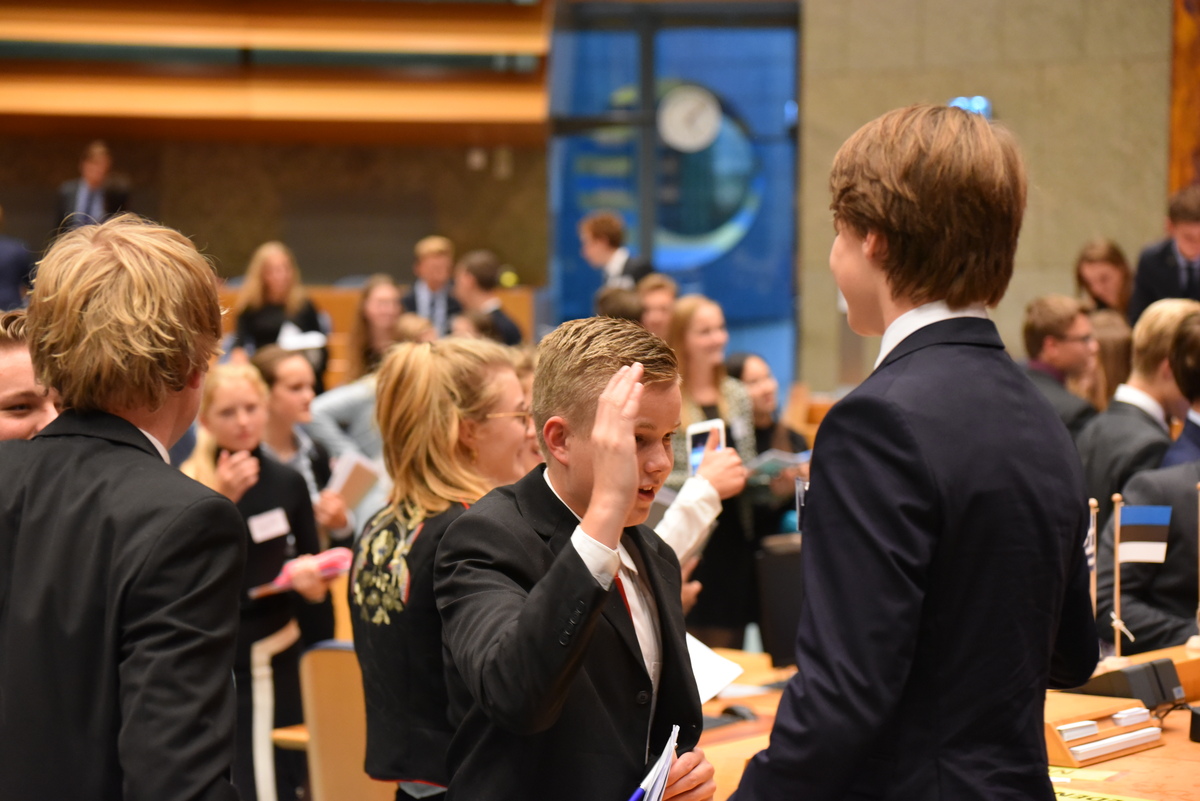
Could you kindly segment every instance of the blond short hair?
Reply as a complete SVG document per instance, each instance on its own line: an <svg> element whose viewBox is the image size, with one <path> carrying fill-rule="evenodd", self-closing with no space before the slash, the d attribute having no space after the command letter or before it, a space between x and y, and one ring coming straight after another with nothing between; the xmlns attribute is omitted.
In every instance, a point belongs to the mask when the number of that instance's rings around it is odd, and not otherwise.
<svg viewBox="0 0 1200 801"><path fill-rule="evenodd" d="M829 179L835 223L863 236L875 231L887 242L882 266L894 297L917 303L944 300L953 310L976 304L996 305L1003 297L1012 274L1015 251L1026 202L1026 172L1013 135L977 114L946 106L916 105L889 112L863 126L844 143L836 155Z"/></svg>
<svg viewBox="0 0 1200 801"><path fill-rule="evenodd" d="M451 240L446 237L434 235L425 237L419 240L414 247L414 252L415 258L419 261L424 258L431 255L444 255L454 258L454 246Z"/></svg>
<svg viewBox="0 0 1200 801"><path fill-rule="evenodd" d="M679 287L677 282L665 274L656 272L653 272L640 279L636 285L636 290L639 295L644 298L649 293L662 290L666 290L670 292L673 298L678 297Z"/></svg>
<svg viewBox="0 0 1200 801"><path fill-rule="evenodd" d="M459 440L464 420L483 421L500 399L495 375L502 370L514 370L510 350L487 340L450 339L432 343L399 343L390 349L377 373L376 420L382 436L384 462L393 485L388 500L397 514L412 524L445 510L452 502L473 502L490 490L490 485L473 464L472 456Z"/></svg>
<svg viewBox="0 0 1200 801"><path fill-rule="evenodd" d="M590 433L599 397L612 377L621 367L640 362L644 369L642 383L647 386L679 382L679 371L675 353L660 339L634 321L605 317L595 317L564 322L543 339L538 350L533 393L533 415L543 456L549 457L542 432L546 422L552 416L563 416L582 437Z"/></svg>
<svg viewBox="0 0 1200 801"><path fill-rule="evenodd" d="M1200 311L1200 301L1178 298L1168 298L1151 303L1139 318L1132 331L1132 371L1134 375L1147 379L1152 378L1164 360L1168 358L1174 338L1182 322L1188 315Z"/></svg>
<svg viewBox="0 0 1200 801"><path fill-rule="evenodd" d="M182 390L191 376L204 371L217 350L221 332L221 315L215 275L210 264L181 233L125 213L102 224L82 227L61 236L40 263L28 313L27 332L34 366L39 382L58 391L65 407L83 410L159 409L170 393Z"/></svg>
<svg viewBox="0 0 1200 801"><path fill-rule="evenodd" d="M24 309L17 309L0 314L0 348L22 346L27 345L26 328L26 313Z"/></svg>
<svg viewBox="0 0 1200 801"><path fill-rule="evenodd" d="M212 368L206 376L202 389L198 416L203 419L211 409L217 390L234 382L245 382L255 389L266 404L270 390L258 368L250 364L222 364ZM180 467L181 472L211 488L216 488L216 467L218 443L211 433L201 425L197 433L196 445L191 455Z"/></svg>
<svg viewBox="0 0 1200 801"><path fill-rule="evenodd" d="M235 301L234 312L239 315L248 310L256 310L263 307L265 294L263 271L266 261L273 255L281 255L289 265L292 279L287 298L284 305L288 315L294 315L300 311L307 297L293 251L280 241L269 241L260 245L253 254L246 270L241 288Z"/></svg>

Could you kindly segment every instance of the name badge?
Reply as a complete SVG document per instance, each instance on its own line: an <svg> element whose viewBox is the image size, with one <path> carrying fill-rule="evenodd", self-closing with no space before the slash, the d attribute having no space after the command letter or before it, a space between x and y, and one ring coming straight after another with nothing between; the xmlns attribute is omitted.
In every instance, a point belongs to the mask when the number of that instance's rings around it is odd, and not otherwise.
<svg viewBox="0 0 1200 801"><path fill-rule="evenodd" d="M255 543L261 543L284 535L290 532L290 526L283 508L277 508L249 517L247 522L252 539Z"/></svg>

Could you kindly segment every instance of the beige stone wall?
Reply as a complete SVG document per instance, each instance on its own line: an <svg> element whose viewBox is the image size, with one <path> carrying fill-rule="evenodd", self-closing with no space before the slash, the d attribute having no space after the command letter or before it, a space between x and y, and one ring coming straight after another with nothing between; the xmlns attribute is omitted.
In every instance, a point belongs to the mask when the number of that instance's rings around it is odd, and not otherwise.
<svg viewBox="0 0 1200 801"><path fill-rule="evenodd" d="M1144 244L1162 236L1167 190L1168 122L1170 87L1171 4L1162 0L805 0L802 5L801 102L798 281L802 292L799 377L817 390L831 390L865 375L878 352L877 341L855 342L835 306L836 289L828 268L828 253L833 237L827 188L828 168L839 145L862 124L890 109L916 102L944 102L958 95L988 95L997 118L1013 130L1023 145L1031 180L1029 203L1009 293L993 315L1012 354L1023 358L1019 333L1024 305L1035 296L1051 292L1073 293L1072 263L1080 244L1093 236L1109 236L1119 242L1133 261Z"/></svg>

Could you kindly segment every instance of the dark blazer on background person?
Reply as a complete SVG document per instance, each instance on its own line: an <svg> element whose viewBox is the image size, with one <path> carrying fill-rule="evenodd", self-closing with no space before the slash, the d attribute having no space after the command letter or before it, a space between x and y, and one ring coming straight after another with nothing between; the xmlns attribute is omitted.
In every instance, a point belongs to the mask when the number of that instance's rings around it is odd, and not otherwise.
<svg viewBox="0 0 1200 801"><path fill-rule="evenodd" d="M24 305L22 290L28 290L31 285L31 278L34 268L34 258L22 240L0 233L0 311L15 309Z"/></svg>
<svg viewBox="0 0 1200 801"><path fill-rule="evenodd" d="M1169 447L1161 462L1161 467L1170 467L1200 460L1200 427L1189 417L1186 421L1178 437Z"/></svg>
<svg viewBox="0 0 1200 801"><path fill-rule="evenodd" d="M1144 248L1140 253L1128 310L1129 325L1134 325L1140 316L1151 303L1164 298L1189 297L1181 281L1181 266L1175 252L1173 239L1168 238ZM1200 292L1193 292L1192 299L1200 300Z"/></svg>
<svg viewBox="0 0 1200 801"><path fill-rule="evenodd" d="M803 519L802 582L804 595L797 637L797 674L787 683L767 749L751 760L733 799L826 801L834 799L1053 800L1044 741L1044 689L1078 685L1089 679L1098 657L1083 547L1088 521L1081 469L1069 436L1052 409L1008 356L993 323L965 317L933 323L906 336L863 383L829 411L817 438Z"/></svg>
<svg viewBox="0 0 1200 801"><path fill-rule="evenodd" d="M1086 423L1098 414L1098 410L1087 401L1069 391L1063 384L1047 373L1034 367L1026 365L1024 369L1026 374L1042 394L1047 399L1067 428L1073 438L1077 438Z"/></svg>
<svg viewBox="0 0 1200 801"><path fill-rule="evenodd" d="M497 332L504 344L510 346L519 346L523 339L520 329L510 317L500 308L495 308L488 313Z"/></svg>
<svg viewBox="0 0 1200 801"><path fill-rule="evenodd" d="M235 696L232 672L247 529L232 503L166 464L150 441L133 425L111 414L66 412L30 441L0 442L0 643L0 794L8 801L32 799L118 799L152 801L237 798L229 779L234 752Z"/></svg>
<svg viewBox="0 0 1200 801"><path fill-rule="evenodd" d="M439 292L445 293L447 303L444 329L437 332L440 337L448 334L450 322L453 317L462 313L463 309L461 304L454 296L451 284L446 284ZM413 289L404 294L401 299L401 304L404 311L409 313L418 314L415 284Z"/></svg>
<svg viewBox="0 0 1200 801"><path fill-rule="evenodd" d="M56 216L54 230L56 235L68 229L67 218L76 211L77 196L82 182L81 178L65 181L60 185L57 193ZM129 188L122 182L110 177L101 188L103 195L103 213L105 219L128 209Z"/></svg>
<svg viewBox="0 0 1200 801"><path fill-rule="evenodd" d="M699 698L687 650L680 598L681 572L674 552L644 525L624 529L624 541L636 560L640 557L656 604L661 633L661 672L656 703L631 618L616 586L602 590L570 541L579 520L549 489L540 466L515 484L492 491L450 525L437 552L434 591L443 623L451 722L458 726L450 746L448 801L514 801L531 797L604 801L628 798L665 745L673 724L680 725L678 752L691 751L700 736L702 718Z"/></svg>
<svg viewBox="0 0 1200 801"><path fill-rule="evenodd" d="M1197 573L1197 485L1200 480L1200 463L1193 462L1172 467L1146 471L1133 476L1123 491L1123 499L1127 504L1166 505L1172 508L1165 563L1127 563L1121 566L1121 614L1123 622L1136 638L1133 642L1123 639L1122 654L1133 654L1182 644L1197 633L1198 578ZM1114 520L1110 519L1099 538L1097 562L1097 628L1101 637L1110 643L1114 639L1110 614L1113 610L1114 572Z"/></svg>
<svg viewBox="0 0 1200 801"><path fill-rule="evenodd" d="M1145 411L1135 405L1114 400L1106 410L1086 425L1076 441L1084 469L1087 495L1098 502L1098 525L1103 526L1111 515L1113 506L1112 495L1120 491L1135 473L1159 467L1171 443L1169 433Z"/></svg>

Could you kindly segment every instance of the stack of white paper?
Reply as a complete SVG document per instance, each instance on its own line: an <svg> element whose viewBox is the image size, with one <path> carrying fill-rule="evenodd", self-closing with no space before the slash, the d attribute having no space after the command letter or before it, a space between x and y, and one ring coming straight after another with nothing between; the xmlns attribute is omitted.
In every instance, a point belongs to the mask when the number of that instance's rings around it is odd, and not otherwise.
<svg viewBox="0 0 1200 801"><path fill-rule="evenodd" d="M645 778L632 795L629 801L662 801L665 791L667 780L672 764L677 739L679 731L679 726L675 725L663 751Z"/></svg>

